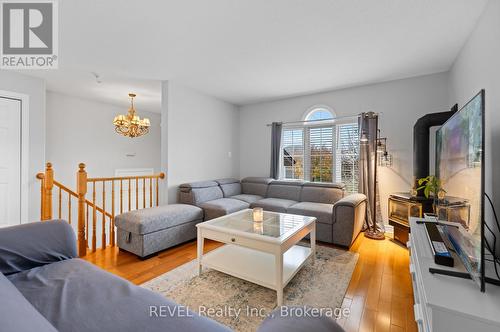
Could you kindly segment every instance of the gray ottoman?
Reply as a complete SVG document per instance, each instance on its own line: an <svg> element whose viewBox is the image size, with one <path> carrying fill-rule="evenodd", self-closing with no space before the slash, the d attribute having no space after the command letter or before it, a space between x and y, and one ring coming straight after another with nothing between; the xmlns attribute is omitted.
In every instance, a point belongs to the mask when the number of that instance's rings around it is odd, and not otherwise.
<svg viewBox="0 0 500 332"><path fill-rule="evenodd" d="M196 206L184 204L174 204L132 211L119 215L115 217L115 225L117 228L117 243L119 248L133 253L143 258L165 249L196 238L197 234L196 228L196 224L203 221L203 210Z"/></svg>

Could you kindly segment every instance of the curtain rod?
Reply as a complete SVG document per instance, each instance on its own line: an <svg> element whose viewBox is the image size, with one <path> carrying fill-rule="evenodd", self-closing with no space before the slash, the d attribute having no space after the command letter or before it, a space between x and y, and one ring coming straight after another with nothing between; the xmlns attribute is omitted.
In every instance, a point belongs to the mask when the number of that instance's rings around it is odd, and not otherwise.
<svg viewBox="0 0 500 332"><path fill-rule="evenodd" d="M333 122L337 120L350 119L356 118L360 116L361 114L360 112L360 114L345 116L340 117L336 117L332 119L309 120L300 121L282 122L278 122L283 125L290 124L296 124L311 123L315 123L328 122L332 121ZM272 126L272 122L265 125L269 127ZM383 113L375 113L375 114L379 115Z"/></svg>

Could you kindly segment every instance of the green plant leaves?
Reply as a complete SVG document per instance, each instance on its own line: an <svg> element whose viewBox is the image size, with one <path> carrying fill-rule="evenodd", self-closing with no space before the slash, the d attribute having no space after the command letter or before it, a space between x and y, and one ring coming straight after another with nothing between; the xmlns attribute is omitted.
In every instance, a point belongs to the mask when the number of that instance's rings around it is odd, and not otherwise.
<svg viewBox="0 0 500 332"><path fill-rule="evenodd" d="M429 198L432 194L436 196L439 192L443 191L446 192L441 187L441 181L436 177L432 175L426 176L428 177L418 179L417 182L419 186L416 190L420 190L424 189L424 194L426 198Z"/></svg>

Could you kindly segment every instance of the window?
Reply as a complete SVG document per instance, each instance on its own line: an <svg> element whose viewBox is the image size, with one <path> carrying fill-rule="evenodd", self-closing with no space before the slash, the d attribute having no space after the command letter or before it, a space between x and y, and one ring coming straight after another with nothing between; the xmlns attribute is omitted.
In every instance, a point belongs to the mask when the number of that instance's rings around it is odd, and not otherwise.
<svg viewBox="0 0 500 332"><path fill-rule="evenodd" d="M309 155L307 159L309 161L307 169L309 175L307 180L315 182L333 182L334 144L335 127L331 126L321 127L308 128L309 144L308 151Z"/></svg>
<svg viewBox="0 0 500 332"><path fill-rule="evenodd" d="M314 107L305 117L305 121L326 120L330 120L334 118L334 116L332 112L329 108L325 107Z"/></svg>
<svg viewBox="0 0 500 332"><path fill-rule="evenodd" d="M347 192L358 192L359 161L359 140L358 123L351 123L349 124L341 124L337 126L338 132L338 140L337 155L338 157L336 161L337 163L336 167L339 171L336 175L336 182L345 183Z"/></svg>
<svg viewBox="0 0 500 332"><path fill-rule="evenodd" d="M323 108L315 108L305 116L306 121L303 125L283 128L282 144L281 179L297 179L315 182L340 182L345 184L347 192L358 192L358 175L359 147L358 124L352 121L334 121L334 115L330 110Z"/></svg>
<svg viewBox="0 0 500 332"><path fill-rule="evenodd" d="M287 179L303 179L304 177L303 171L304 149L303 128L298 128L296 129L289 129L283 130L282 144L283 148L283 165L282 169L284 169L282 176Z"/></svg>

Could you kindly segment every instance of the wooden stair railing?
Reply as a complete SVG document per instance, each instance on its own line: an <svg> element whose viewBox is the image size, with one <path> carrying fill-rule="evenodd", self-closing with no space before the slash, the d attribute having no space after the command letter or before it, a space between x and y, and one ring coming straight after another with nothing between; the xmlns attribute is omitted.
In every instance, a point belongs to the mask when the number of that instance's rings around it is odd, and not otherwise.
<svg viewBox="0 0 500 332"><path fill-rule="evenodd" d="M159 206L159 180L165 178L165 174L161 173L152 175L98 178L88 178L85 168L85 164L81 163L77 172L77 188L76 192L67 187L54 179L54 171L51 163L47 163L45 172L36 174L41 183L41 221L54 219L53 210L53 188L57 188L57 218L61 219L63 215L62 201L64 195L67 200L67 208L66 219L72 225L72 199L77 199L77 224L78 250L79 256L85 256L88 247L94 252L97 248L97 233L98 213L100 217L101 245L103 249L108 245L115 246L115 236L114 221L116 208L115 204L116 198L115 187L119 185L119 214L132 210L132 194L135 193L135 209ZM111 203L106 206L107 187L111 187ZM101 207L97 202L97 190L101 186ZM124 182L127 188L127 199L128 205L124 204ZM89 189L92 191L91 200L85 198ZM91 239L89 239L89 224L91 220ZM140 194L142 193L142 204L138 203ZM143 190L138 190L141 183ZM107 234L107 227L109 231L109 238ZM134 191L131 190L135 186Z"/></svg>

